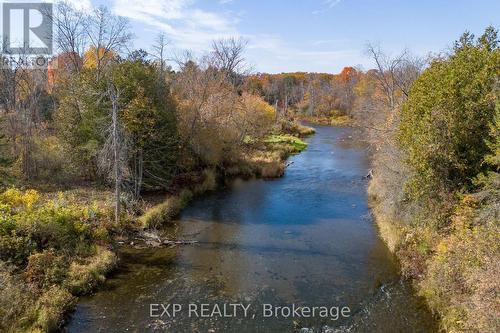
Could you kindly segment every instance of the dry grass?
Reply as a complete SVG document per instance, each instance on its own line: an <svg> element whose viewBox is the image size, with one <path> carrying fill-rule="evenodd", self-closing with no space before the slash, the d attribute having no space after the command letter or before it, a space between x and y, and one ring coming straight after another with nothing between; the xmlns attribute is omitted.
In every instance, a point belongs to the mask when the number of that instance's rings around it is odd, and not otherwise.
<svg viewBox="0 0 500 333"><path fill-rule="evenodd" d="M303 125L298 122L294 121L281 121L279 124L279 133L277 134L286 134L302 138L311 135L315 133L315 132L314 128L308 127Z"/></svg>
<svg viewBox="0 0 500 333"><path fill-rule="evenodd" d="M274 178L282 176L284 172L285 166L283 162L284 158L279 151L255 151L251 154L247 155L246 161L254 171L256 175L265 178Z"/></svg>
<svg viewBox="0 0 500 333"><path fill-rule="evenodd" d="M453 231L449 234L444 236L436 247L433 255L429 260L429 267L424 279L419 283L421 295L425 296L432 308L441 315L444 329L448 331L484 332L500 332L500 283L498 279L500 275L500 222L498 218L500 211L500 204L497 197L482 202L473 195L468 195L461 202L453 219Z"/></svg>
<svg viewBox="0 0 500 333"><path fill-rule="evenodd" d="M197 184L194 186L192 191L194 195L200 195L207 192L215 190L217 187L217 175L215 170L213 169L204 169L202 175L203 173L203 181L199 184Z"/></svg>
<svg viewBox="0 0 500 333"><path fill-rule="evenodd" d="M80 262L74 262L69 266L68 278L65 284L74 295L79 295L87 293L91 291L101 283L104 282L106 274L116 266L117 262L117 258L114 253L104 248L98 247L95 255L85 259Z"/></svg>
<svg viewBox="0 0 500 333"><path fill-rule="evenodd" d="M39 297L36 302L34 313L34 321L31 326L30 331L51 332L55 331L59 329L64 317L65 313L73 307L76 299L66 289L56 285L54 285Z"/></svg>
<svg viewBox="0 0 500 333"><path fill-rule="evenodd" d="M147 229L154 228L152 229L158 228L163 225L167 223L172 221L180 212L183 207L180 198L177 196L171 196L161 203L150 208L138 219L142 227Z"/></svg>

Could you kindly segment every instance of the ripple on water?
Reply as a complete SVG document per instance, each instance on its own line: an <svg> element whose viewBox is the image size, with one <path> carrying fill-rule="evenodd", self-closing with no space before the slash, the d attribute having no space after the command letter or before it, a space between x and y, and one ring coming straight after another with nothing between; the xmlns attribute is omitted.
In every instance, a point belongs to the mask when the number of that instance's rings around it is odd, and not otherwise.
<svg viewBox="0 0 500 333"><path fill-rule="evenodd" d="M398 268L393 257L379 238L370 216L367 201L365 176L369 168L365 147L353 139L353 129L318 126L316 135L310 138L308 150L291 158L293 162L283 178L271 181L239 182L232 187L195 200L184 212L174 227L163 230L168 238L197 240L198 244L167 249L123 250L121 267L94 296L81 299L66 329L71 332L140 332L147 331L192 332L286 332L436 332L435 320L406 284L399 282ZM194 302L221 303L230 302L252 303L257 312L261 303L288 305L292 303L308 306L349 306L354 316L335 321L323 318L240 318L224 319L218 318L198 319L188 318L185 313L175 318L149 318L149 303L186 303Z"/></svg>

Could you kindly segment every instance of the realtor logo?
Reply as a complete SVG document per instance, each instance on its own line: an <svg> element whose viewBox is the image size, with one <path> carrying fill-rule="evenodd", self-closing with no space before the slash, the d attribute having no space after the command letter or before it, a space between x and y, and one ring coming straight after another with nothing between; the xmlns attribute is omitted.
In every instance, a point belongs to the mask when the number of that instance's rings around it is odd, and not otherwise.
<svg viewBox="0 0 500 333"><path fill-rule="evenodd" d="M31 3L26 2L20 3L16 3L2 2L1 9L3 22L2 26L3 30L2 36L3 42L3 53L9 54L38 55L46 54L47 55L52 54L53 41L52 15L53 9L51 3Z"/></svg>

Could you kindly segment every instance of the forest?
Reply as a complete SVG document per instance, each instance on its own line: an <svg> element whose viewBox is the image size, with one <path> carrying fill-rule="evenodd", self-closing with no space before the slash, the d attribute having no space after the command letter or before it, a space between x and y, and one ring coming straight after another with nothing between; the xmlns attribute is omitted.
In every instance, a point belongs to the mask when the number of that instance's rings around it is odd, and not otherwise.
<svg viewBox="0 0 500 333"><path fill-rule="evenodd" d="M286 173L287 157L308 148L304 138L314 134L314 129L301 123L356 127L360 136L369 143L372 167L368 194L380 235L399 259L403 276L412 281L418 294L424 298L446 332L497 332L499 328L500 225L499 220L500 43L497 29L489 26L479 38L466 32L456 40L449 52L421 59L406 49L396 56L385 53L378 45L368 45L366 52L373 60L374 69L346 67L338 74L296 72L276 74L253 73L245 60L246 40L235 38L215 40L205 54L197 58L188 52L169 58L167 36L158 34L150 50L128 50L133 37L129 23L103 6L90 13L82 13L61 2L53 18L57 51L47 68L34 68L6 53L0 56L6 64L0 71L0 303L0 332L50 332L60 329L79 296L95 291L118 264L116 244L158 229L174 220L193 198L213 191L235 178L276 178Z"/></svg>

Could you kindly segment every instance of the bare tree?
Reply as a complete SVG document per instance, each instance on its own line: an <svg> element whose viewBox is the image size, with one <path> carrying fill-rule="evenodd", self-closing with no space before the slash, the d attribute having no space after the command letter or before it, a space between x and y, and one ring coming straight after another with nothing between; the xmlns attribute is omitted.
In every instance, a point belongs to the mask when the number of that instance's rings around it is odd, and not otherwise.
<svg viewBox="0 0 500 333"><path fill-rule="evenodd" d="M102 6L94 10L94 11L86 24L85 29L91 45L95 53L96 66L97 72L97 80L100 79L105 60L111 56L113 52L118 53L122 51L132 39L132 35L129 31L129 23L125 18L113 15L106 7Z"/></svg>
<svg viewBox="0 0 500 333"><path fill-rule="evenodd" d="M376 77L384 94L388 104L388 105L392 111L395 107L396 99L396 94L397 86L394 80L394 73L397 67L401 61L401 57L392 58L388 57L385 53L383 53L379 46L373 46L372 44L368 44L367 49L368 54L370 54L376 65L377 70Z"/></svg>
<svg viewBox="0 0 500 333"><path fill-rule="evenodd" d="M87 36L85 32L85 21L87 18L86 14L73 8L72 6L65 2L57 2L55 14L53 17L53 22L56 30L55 39L56 44L59 51L69 57L73 70L80 71L82 63L81 59L87 42Z"/></svg>
<svg viewBox="0 0 500 333"><path fill-rule="evenodd" d="M211 66L225 73L229 80L235 87L243 83L242 75L247 74L249 70L245 61L244 52L248 42L247 40L240 38L236 38L232 37L227 39L220 39L213 42L211 52L208 58Z"/></svg>
<svg viewBox="0 0 500 333"><path fill-rule="evenodd" d="M121 191L123 183L123 179L127 176L128 172L127 157L127 142L119 120L120 103L119 105L120 92L111 82L106 93L111 103L111 122L105 133L106 140L100 154L99 165L101 171L106 172L114 184L115 218L115 223L119 223L121 211Z"/></svg>
<svg viewBox="0 0 500 333"><path fill-rule="evenodd" d="M405 98L407 97L412 83L420 74L424 68L426 63L423 59L414 56L406 49L402 51L398 56L391 57L382 51L380 47L372 44L367 44L367 52L372 58L376 65L376 77L385 96L387 103L391 110L394 110L402 100L397 98L399 92L401 92Z"/></svg>
<svg viewBox="0 0 500 333"><path fill-rule="evenodd" d="M36 149L34 137L37 131L41 119L40 115L44 106L42 102L43 97L46 96L45 87L47 76L46 70L33 64L33 60L28 53L27 47L19 54L15 56L1 53L0 58L3 62L0 71L0 108L8 122L4 129L9 142L13 143L12 148L12 156L19 157L21 172L26 178L31 179L37 176L37 162L33 155Z"/></svg>
<svg viewBox="0 0 500 333"><path fill-rule="evenodd" d="M397 86L404 95L406 99L408 97L410 89L413 83L419 76L423 71L427 64L427 60L423 58L413 55L408 51L400 63L400 65L396 67L394 74L394 79Z"/></svg>
<svg viewBox="0 0 500 333"><path fill-rule="evenodd" d="M157 36L152 47L153 48L153 52L152 54L155 59L159 65L158 68L159 66L160 75L163 75L165 71L167 59L166 56L166 47L168 46L169 42L167 38L165 33L161 32Z"/></svg>

